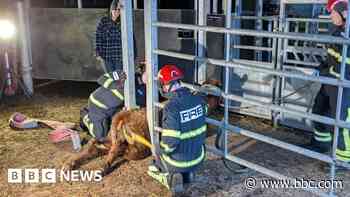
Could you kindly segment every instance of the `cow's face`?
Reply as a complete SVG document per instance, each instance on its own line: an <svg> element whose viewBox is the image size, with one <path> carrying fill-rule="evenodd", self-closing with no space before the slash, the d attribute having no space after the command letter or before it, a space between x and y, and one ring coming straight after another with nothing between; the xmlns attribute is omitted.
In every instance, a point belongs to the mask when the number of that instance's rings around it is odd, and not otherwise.
<svg viewBox="0 0 350 197"><path fill-rule="evenodd" d="M208 95L206 99L207 101L209 113L214 110L218 108L222 100L222 98L218 96ZM210 86L211 91L214 91L218 93L220 91L221 91L222 86L220 81L219 80L212 79L205 81L203 84L203 86Z"/></svg>

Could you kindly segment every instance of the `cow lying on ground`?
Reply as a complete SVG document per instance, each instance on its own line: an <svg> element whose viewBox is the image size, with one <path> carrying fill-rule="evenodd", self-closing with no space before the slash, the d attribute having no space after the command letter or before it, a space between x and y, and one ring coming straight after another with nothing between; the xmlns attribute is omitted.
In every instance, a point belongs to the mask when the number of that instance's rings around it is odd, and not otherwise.
<svg viewBox="0 0 350 197"><path fill-rule="evenodd" d="M78 153L65 163L62 170L70 170L78 168L84 161L94 158L100 155L107 155L107 157L104 161L102 168L105 174L109 171L116 157L122 157L126 160L138 160L143 159L151 155L150 149L141 143L137 143L129 144L123 131L123 127L127 125L127 128L131 130L135 134L142 136L148 140L150 139L146 116L146 112L145 108L141 109L137 109L118 112L113 118L110 131L107 138L103 143L99 142L93 138L88 143L82 152Z"/></svg>
<svg viewBox="0 0 350 197"><path fill-rule="evenodd" d="M110 131L107 138L103 143L99 142L94 139L91 139L83 150L64 163L63 170L70 170L78 168L85 161L96 157L100 155L107 155L107 157L104 161L102 169L104 175L112 170L112 164L117 157L122 157L124 161L133 160L138 160L143 159L151 155L151 149L142 143L131 143L126 134L125 130L143 137L150 142L150 136L147 121L145 108L141 109L136 109L118 112L113 118ZM209 112L213 109L217 108L219 104L219 98L214 96L206 96L208 105ZM221 84L217 80L211 80L204 84L210 84L217 87Z"/></svg>

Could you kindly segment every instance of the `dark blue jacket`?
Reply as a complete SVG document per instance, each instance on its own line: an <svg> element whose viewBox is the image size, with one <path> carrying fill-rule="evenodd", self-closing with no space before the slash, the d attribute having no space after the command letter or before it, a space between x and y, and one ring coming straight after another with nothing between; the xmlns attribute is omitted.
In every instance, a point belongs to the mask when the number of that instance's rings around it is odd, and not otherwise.
<svg viewBox="0 0 350 197"><path fill-rule="evenodd" d="M201 96L192 94L188 88L181 88L176 91L174 96L168 102L163 110L162 130L160 146L161 148L161 158L166 165L169 171L182 172L194 171L202 162L205 158L205 150L204 146L207 127L205 122L206 110L206 106L205 102Z"/></svg>
<svg viewBox="0 0 350 197"><path fill-rule="evenodd" d="M342 47L344 46L337 44L328 44L327 47L327 58L325 67L321 73L326 75L335 77L340 78L341 65L343 52L342 51ZM350 68L349 70L350 62L350 48L348 48L348 52L346 61L345 72L345 78L350 81ZM334 27L331 33L334 36L345 37L344 34L344 29L338 27Z"/></svg>
<svg viewBox="0 0 350 197"><path fill-rule="evenodd" d="M101 87L98 88L90 95L88 103L88 115L85 119L84 123L89 130L90 134L97 139L100 140L106 137L110 128L110 122L114 114L119 111L123 107L124 103L124 84L118 84L121 82L113 79L113 72L102 75L97 82ZM141 107L145 107L146 99L145 84L140 83L140 79L141 75L137 74L135 78L136 98L136 104Z"/></svg>

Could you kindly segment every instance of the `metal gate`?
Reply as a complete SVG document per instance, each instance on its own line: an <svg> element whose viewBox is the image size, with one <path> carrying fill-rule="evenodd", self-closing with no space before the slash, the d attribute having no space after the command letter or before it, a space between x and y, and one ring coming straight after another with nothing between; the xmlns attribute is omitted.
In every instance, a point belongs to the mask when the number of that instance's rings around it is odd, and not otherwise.
<svg viewBox="0 0 350 197"><path fill-rule="evenodd" d="M306 41L284 39L281 53L283 54L282 63L283 70L287 70L291 72L300 73L312 76L318 76L319 73L316 67L320 64L320 62L325 60L327 53L325 44ZM281 90L281 95L277 95L277 99L279 99L281 105L290 108L298 109L298 110L306 112L311 112L315 97L319 91L321 84L316 82L312 82L303 80L287 79L285 77L282 81ZM328 25L332 22L326 19L306 18L286 18L284 24L282 24L285 32L290 32L310 34L323 34L328 33ZM293 116L286 114L279 114L276 118L282 124L295 128L306 130L313 131L313 126L311 120ZM295 90L299 90L296 94Z"/></svg>
<svg viewBox="0 0 350 197"><path fill-rule="evenodd" d="M339 131L339 127L344 128L350 128L350 123L340 120L340 106L343 90L343 88L350 88L350 82L344 79L346 57L342 59L341 78L335 79L326 77L309 75L302 73L297 73L283 68L283 60L282 45L286 40L307 41L321 43L334 43L343 45L343 53L347 54L348 47L350 40L337 37L322 35L315 36L311 34L303 33L295 33L285 32L285 25L286 21L285 8L287 4L318 3L325 3L325 0L281 0L280 6L279 29L275 32L238 29L231 28L232 20L231 13L232 1L228 0L226 3L226 23L225 28L208 26L204 23L205 11L205 0L199 0L197 4L199 16L197 25L179 24L159 21L157 15L157 0L148 0L144 2L145 4L145 36L147 67L147 71L149 76L147 90L147 114L151 136L152 144L159 145L159 133L163 131L158 124L158 114L159 110L162 106L158 100L158 96L156 78L156 74L158 70L158 55L168 56L198 62L199 67L198 71L201 79L205 78L205 72L207 63L225 68L225 85L221 95L225 100L225 106L224 119L219 121L207 118L207 123L215 125L221 128L225 131L225 147L223 152L207 145L208 150L227 159L277 179L294 180L291 178L228 153L227 144L227 132L233 132L285 149L331 164L330 176L333 181L335 178L335 165L337 165L349 168L349 164L336 160L335 151L338 143L337 138ZM331 118L292 108L281 104L280 99L276 100L272 103L262 101L254 99L243 98L241 95L229 94L229 86L230 82L229 71L230 68L246 70L247 71L271 75L277 79L278 88L276 94L281 95L281 86L283 81L289 79L296 79L332 85L339 86L336 119ZM325 155L315 152L251 131L231 125L228 121L229 100L262 107L277 114L290 115L335 126L333 148L332 156ZM159 28L179 28L198 32L198 40L199 46L204 46L202 37L207 32L225 33L226 42L225 49L225 60L205 57L203 52L197 55L185 54L163 50L158 47L158 37L157 33ZM231 35L245 35L257 37L278 39L278 44L277 48L276 61L276 67L266 67L259 64L240 59L234 59L230 57L231 43ZM317 189L305 188L307 190L322 196L335 196L333 187L328 194ZM349 36L349 23L347 20L346 31L346 35ZM188 85L197 91L203 91L199 87Z"/></svg>

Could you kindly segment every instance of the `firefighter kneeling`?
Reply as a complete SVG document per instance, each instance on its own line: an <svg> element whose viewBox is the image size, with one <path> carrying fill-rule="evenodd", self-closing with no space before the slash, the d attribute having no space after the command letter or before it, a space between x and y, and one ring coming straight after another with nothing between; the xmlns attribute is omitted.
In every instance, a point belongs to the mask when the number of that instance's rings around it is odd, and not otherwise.
<svg viewBox="0 0 350 197"><path fill-rule="evenodd" d="M103 142L107 136L109 131L112 117L119 111L121 110L124 105L124 83L126 79L126 74L121 70L116 70L116 71L107 73L100 77L97 82L100 86L90 95L88 102L88 106L83 108L81 111L80 119L80 125L82 129L89 131L90 135L100 142ZM141 74L137 73L135 77L136 99L136 104L141 107L145 106L146 99L145 84L143 84L141 78Z"/></svg>
<svg viewBox="0 0 350 197"><path fill-rule="evenodd" d="M149 167L148 174L164 185L174 193L183 191L183 183L190 183L194 177L193 173L204 160L206 154L204 145L205 141L207 127L205 121L205 117L207 109L204 99L199 95L195 95L187 88L181 87L181 80L184 75L180 69L173 65L166 65L158 72L158 79L160 87L160 91L163 96L169 99L162 112L162 130L161 135L160 146L157 151L157 157Z"/></svg>

